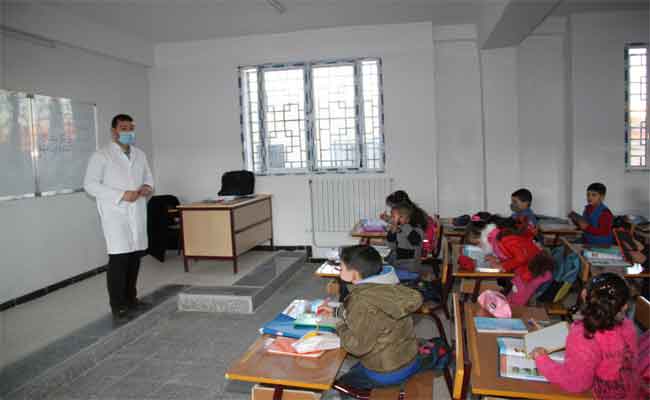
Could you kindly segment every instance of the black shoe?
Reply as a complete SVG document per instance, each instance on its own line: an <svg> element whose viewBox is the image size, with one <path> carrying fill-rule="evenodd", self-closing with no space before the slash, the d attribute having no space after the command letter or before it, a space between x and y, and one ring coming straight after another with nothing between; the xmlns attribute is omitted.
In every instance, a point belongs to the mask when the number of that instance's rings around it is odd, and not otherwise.
<svg viewBox="0 0 650 400"><path fill-rule="evenodd" d="M129 310L147 310L152 308L152 304L151 303L142 301L138 299L134 301L129 303L129 305L127 306Z"/></svg>
<svg viewBox="0 0 650 400"><path fill-rule="evenodd" d="M122 308L118 309L112 309L112 313L114 321L123 322L123 321L127 321L130 317L129 312L127 308Z"/></svg>

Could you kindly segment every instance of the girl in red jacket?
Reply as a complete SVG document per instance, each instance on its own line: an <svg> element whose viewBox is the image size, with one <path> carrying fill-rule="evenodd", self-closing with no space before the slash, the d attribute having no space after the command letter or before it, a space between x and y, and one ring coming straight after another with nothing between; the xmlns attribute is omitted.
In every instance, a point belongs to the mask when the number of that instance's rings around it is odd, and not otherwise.
<svg viewBox="0 0 650 400"><path fill-rule="evenodd" d="M528 229L519 227L512 218L505 218L493 216L481 233L481 246L490 255L485 257L492 267L504 271L516 274L511 281L507 279L500 279L499 284L504 287L504 291L507 295L511 305L525 305L541 285L551 280L554 263L552 257L545 252L534 242L534 233Z"/></svg>

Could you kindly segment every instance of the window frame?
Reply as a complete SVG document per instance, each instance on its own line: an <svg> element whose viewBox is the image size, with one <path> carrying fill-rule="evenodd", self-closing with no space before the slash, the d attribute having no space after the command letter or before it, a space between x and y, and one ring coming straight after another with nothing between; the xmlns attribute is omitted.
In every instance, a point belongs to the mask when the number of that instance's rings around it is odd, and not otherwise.
<svg viewBox="0 0 650 400"><path fill-rule="evenodd" d="M268 63L264 64L239 66L237 70L240 107L240 125L242 149L242 157L244 168L250 170L257 176L321 174L330 173L385 173L386 158L385 153L386 146L384 124L383 76L382 65L381 57L359 57L342 59L287 63ZM314 88L313 69L320 67L331 67L340 65L354 65L354 75L355 97L354 103L355 111L355 128L356 148L358 167L330 167L322 168L317 167L315 130L316 114L314 109ZM264 72L272 70L282 70L298 68L303 68L304 78L304 114L306 149L306 168L291 168L275 169L269 168L269 161L267 156L268 146L266 139L266 112L264 86ZM364 61L375 61L377 66L378 113L379 145L381 149L381 168L367 168L368 151L366 147L365 138L364 92L363 83L362 66ZM254 145L252 126L252 116L249 110L248 91L244 92L244 87L250 82L244 82L245 71L256 69L257 82L258 108L257 113L259 134L261 145L260 164L263 171L255 171Z"/></svg>
<svg viewBox="0 0 650 400"><path fill-rule="evenodd" d="M625 170L628 172L643 171L650 172L650 80L650 43L630 43L625 46L624 53L624 126L625 152ZM636 48L646 48L646 108L645 131L646 136L645 155L645 166L632 166L630 161L631 159L631 150L632 143L630 137L631 133L630 118L629 83L629 50Z"/></svg>

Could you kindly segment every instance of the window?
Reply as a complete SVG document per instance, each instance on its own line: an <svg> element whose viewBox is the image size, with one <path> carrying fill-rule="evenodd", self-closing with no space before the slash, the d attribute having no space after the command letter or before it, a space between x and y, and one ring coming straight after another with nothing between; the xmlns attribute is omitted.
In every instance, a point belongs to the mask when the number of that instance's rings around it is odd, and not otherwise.
<svg viewBox="0 0 650 400"><path fill-rule="evenodd" d="M381 64L379 59L364 58L346 61L264 65L240 68L239 73L243 154L246 168L258 174L277 174L340 171L383 171L384 165L383 117L381 87Z"/></svg>
<svg viewBox="0 0 650 400"><path fill-rule="evenodd" d="M648 74L648 44L635 44L626 47L625 58L625 65L626 71L625 76L626 92L625 129L626 151L626 164L628 169L649 169L648 161L649 153L647 123L648 119L647 109L649 100L647 96L648 84L647 78Z"/></svg>

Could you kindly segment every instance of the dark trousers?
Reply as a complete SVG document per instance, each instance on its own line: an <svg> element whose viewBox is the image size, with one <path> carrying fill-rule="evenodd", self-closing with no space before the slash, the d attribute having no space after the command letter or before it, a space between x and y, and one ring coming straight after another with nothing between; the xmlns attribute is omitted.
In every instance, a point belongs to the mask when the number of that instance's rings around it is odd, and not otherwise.
<svg viewBox="0 0 650 400"><path fill-rule="evenodd" d="M109 254L109 261L107 273L107 284L111 308L115 310L125 308L132 304L134 304L137 298L137 289L136 289L138 273L140 268L141 252L131 252L133 253L113 254Z"/></svg>

